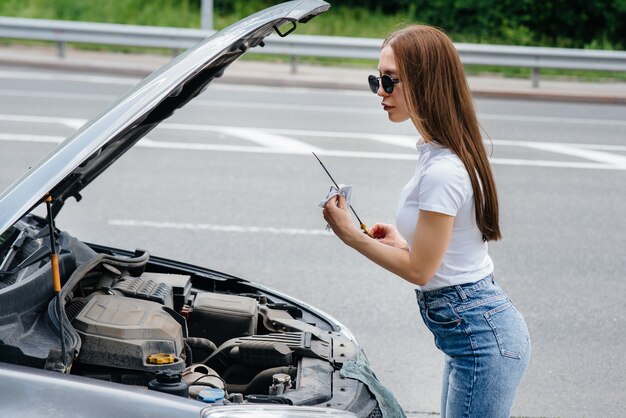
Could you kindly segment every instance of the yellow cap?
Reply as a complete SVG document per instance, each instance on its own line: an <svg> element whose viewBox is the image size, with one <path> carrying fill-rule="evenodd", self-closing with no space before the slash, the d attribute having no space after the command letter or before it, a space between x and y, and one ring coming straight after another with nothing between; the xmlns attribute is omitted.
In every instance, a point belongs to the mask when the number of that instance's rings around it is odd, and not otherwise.
<svg viewBox="0 0 626 418"><path fill-rule="evenodd" d="M175 362L175 356L171 354L163 353L159 353L151 355L148 358L148 363L153 364L170 364Z"/></svg>

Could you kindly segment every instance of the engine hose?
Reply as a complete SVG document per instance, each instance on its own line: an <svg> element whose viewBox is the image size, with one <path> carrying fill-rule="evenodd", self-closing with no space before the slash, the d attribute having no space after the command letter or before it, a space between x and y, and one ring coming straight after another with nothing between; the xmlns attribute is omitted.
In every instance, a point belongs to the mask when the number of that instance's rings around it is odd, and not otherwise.
<svg viewBox="0 0 626 418"><path fill-rule="evenodd" d="M264 370L260 372L247 384L233 384L227 383L226 387L229 393L241 393L245 394L254 393L267 393L268 389L271 385L273 375L281 373L291 375L292 381L296 379L297 368L293 366L289 366L287 367L277 367Z"/></svg>
<svg viewBox="0 0 626 418"><path fill-rule="evenodd" d="M197 358L204 358L204 360L198 363L205 363L209 356L217 350L217 346L210 340L205 338L193 337L189 337L185 338L185 343L187 343L192 350L202 351L201 352L202 355ZM206 352L206 354L203 353Z"/></svg>
<svg viewBox="0 0 626 418"><path fill-rule="evenodd" d="M193 363L193 357L192 350L190 346L187 341L184 341L185 362L185 367L190 367Z"/></svg>

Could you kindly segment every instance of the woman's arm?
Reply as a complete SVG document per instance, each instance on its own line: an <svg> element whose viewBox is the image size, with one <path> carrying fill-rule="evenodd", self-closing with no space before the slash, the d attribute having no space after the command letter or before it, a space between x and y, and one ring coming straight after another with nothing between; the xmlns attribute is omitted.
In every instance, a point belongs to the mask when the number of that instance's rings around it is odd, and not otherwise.
<svg viewBox="0 0 626 418"><path fill-rule="evenodd" d="M423 286L433 277L442 261L452 233L454 217L436 212L420 210L417 225L410 250L388 245L371 238L364 234L354 226L347 210L346 202L344 196L338 196L327 203L323 211L324 217L335 233L343 242L356 250L375 263L395 274L412 283Z"/></svg>

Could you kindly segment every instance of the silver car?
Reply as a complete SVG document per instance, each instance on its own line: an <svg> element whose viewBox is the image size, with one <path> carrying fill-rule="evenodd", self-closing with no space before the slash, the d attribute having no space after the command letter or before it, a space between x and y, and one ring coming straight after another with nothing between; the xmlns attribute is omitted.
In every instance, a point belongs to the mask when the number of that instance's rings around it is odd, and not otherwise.
<svg viewBox="0 0 626 418"><path fill-rule="evenodd" d="M320 0L302 0L280 4L246 18L213 35L160 68L67 139L0 195L0 416L129 417L388 417L403 415L392 394L379 383L352 334L333 318L306 304L278 292L231 275L154 256L144 250L127 251L86 243L54 227L54 219L69 198L80 200L80 192L147 133L202 91L249 48L262 47L264 38L275 31L284 36L279 28L287 23L292 29L327 10L330 5ZM48 216L37 216L32 210L45 206Z"/></svg>

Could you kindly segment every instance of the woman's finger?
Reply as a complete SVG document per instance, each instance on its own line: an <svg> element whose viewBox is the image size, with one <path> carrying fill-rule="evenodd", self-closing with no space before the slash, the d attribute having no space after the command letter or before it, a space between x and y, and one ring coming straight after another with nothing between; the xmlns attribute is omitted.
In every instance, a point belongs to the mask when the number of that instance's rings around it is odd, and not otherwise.
<svg viewBox="0 0 626 418"><path fill-rule="evenodd" d="M338 206L337 205L336 197L334 196L328 200L325 205L324 210L329 211L331 211Z"/></svg>
<svg viewBox="0 0 626 418"><path fill-rule="evenodd" d="M342 209L347 209L347 204L345 196L341 195L337 195L337 202L338 202L337 206Z"/></svg>
<svg viewBox="0 0 626 418"><path fill-rule="evenodd" d="M385 238L387 235L389 230L388 225L384 224L375 224L372 228L370 233L371 233L373 237L378 239Z"/></svg>

